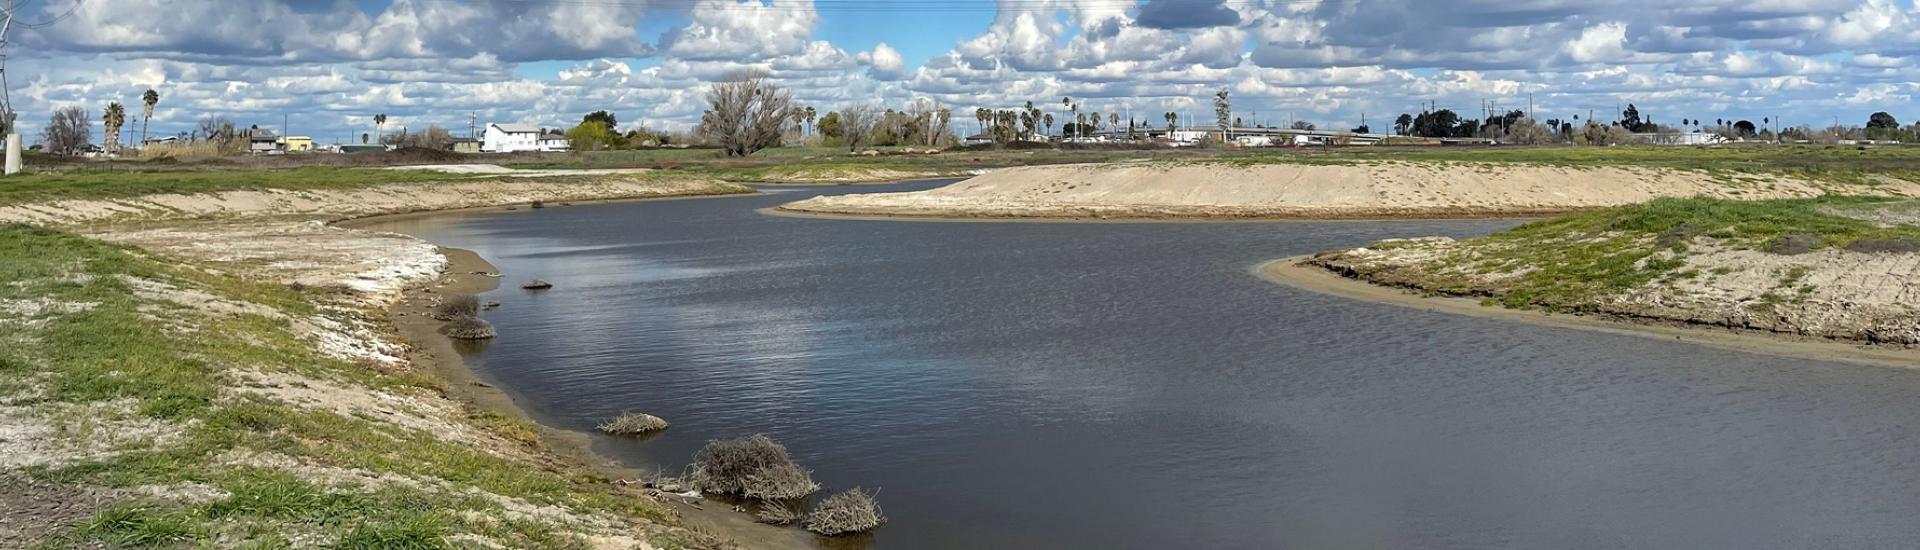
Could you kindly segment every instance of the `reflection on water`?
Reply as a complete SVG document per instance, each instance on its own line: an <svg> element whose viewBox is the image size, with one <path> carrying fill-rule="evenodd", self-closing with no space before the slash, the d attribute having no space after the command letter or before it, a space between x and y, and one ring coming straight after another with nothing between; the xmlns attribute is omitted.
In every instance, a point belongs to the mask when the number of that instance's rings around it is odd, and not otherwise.
<svg viewBox="0 0 1920 550"><path fill-rule="evenodd" d="M402 220L383 227L483 253L513 282L540 277L557 285L543 294L508 287L484 296L504 306L484 313L501 334L470 358L542 421L581 430L628 409L660 415L674 426L651 440L601 438L599 448L632 464L678 469L706 439L764 432L780 440L831 490L876 486L891 522L870 543L881 548L1447 548L1792 547L1903 548L1920 546L1920 437L1920 372L1753 355L1651 339L1441 314L1323 296L1262 282L1247 271L1262 260L1400 236L1481 234L1514 224L1503 221L1228 224L1051 224L852 221L765 216L753 210L811 194L873 190L807 187L777 196L583 206Z"/></svg>

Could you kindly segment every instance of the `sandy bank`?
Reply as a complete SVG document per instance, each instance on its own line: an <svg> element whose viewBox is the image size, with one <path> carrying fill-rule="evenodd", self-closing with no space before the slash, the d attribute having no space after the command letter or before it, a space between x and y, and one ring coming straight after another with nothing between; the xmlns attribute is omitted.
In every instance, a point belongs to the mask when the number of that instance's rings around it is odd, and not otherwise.
<svg viewBox="0 0 1920 550"><path fill-rule="evenodd" d="M1572 315L1522 309L1512 309L1484 304L1480 298L1430 293L1415 289L1380 285L1345 275L1317 264L1311 255L1276 260L1254 267L1254 274L1273 282L1324 294L1443 313L1478 316L1503 320L1684 342L1749 352L1811 359L1844 361L1908 368L1920 367L1920 352L1901 347L1861 345L1824 338L1790 337L1771 331L1738 328L1720 324L1619 314Z"/></svg>
<svg viewBox="0 0 1920 550"><path fill-rule="evenodd" d="M128 199L75 200L0 206L0 223L14 222L44 225L65 225L109 221L150 221L213 218L247 218L298 216L332 220L400 213L526 203L537 200L551 202L745 193L753 192L748 188L704 177L605 177L569 178L564 181L456 181L433 183L383 185L353 189L302 190L296 191L269 189L199 194L157 194Z"/></svg>
<svg viewBox="0 0 1920 550"><path fill-rule="evenodd" d="M1878 187L1848 187L1772 175L1726 175L1695 171L1610 166L1585 168L1497 163L1387 162L1330 164L1125 163L1017 167L998 170L937 189L914 192L859 194L812 198L780 206L784 211L873 216L1112 218L1292 218L1459 217L1544 214L1641 202L1657 197L1696 196L1742 199L1809 197L1832 193L1856 193L1920 195L1920 183L1894 181Z"/></svg>

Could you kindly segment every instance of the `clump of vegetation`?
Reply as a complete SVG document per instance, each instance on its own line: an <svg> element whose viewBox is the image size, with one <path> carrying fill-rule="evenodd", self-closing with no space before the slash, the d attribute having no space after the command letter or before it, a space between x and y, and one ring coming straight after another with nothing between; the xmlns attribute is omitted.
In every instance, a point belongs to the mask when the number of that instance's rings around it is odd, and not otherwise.
<svg viewBox="0 0 1920 550"><path fill-rule="evenodd" d="M793 460L785 447L762 434L745 437L711 441L695 454L692 474L688 477L694 487L708 493L736 495L765 500L781 500L803 497L817 491L819 487L810 477L810 472L802 468Z"/></svg>
<svg viewBox="0 0 1920 550"><path fill-rule="evenodd" d="M885 520L873 495L859 488L855 488L826 497L808 514L805 529L822 535L833 536L865 532L879 527Z"/></svg>
<svg viewBox="0 0 1920 550"><path fill-rule="evenodd" d="M472 316L456 317L443 328L443 333L452 338L467 340L481 340L494 338L497 334L492 325L486 321Z"/></svg>
<svg viewBox="0 0 1920 550"><path fill-rule="evenodd" d="M597 429L602 432L613 435L633 435L663 430L669 427L669 423L663 419L649 414L630 412L625 412L598 425Z"/></svg>
<svg viewBox="0 0 1920 550"><path fill-rule="evenodd" d="M799 519L799 515L792 509L785 505L772 502L763 502L756 514L756 521L772 525L790 525Z"/></svg>
<svg viewBox="0 0 1920 550"><path fill-rule="evenodd" d="M480 303L476 296L469 294L452 294L444 297L434 305L430 313L435 320L450 321L462 317L471 317L477 315L480 308Z"/></svg>

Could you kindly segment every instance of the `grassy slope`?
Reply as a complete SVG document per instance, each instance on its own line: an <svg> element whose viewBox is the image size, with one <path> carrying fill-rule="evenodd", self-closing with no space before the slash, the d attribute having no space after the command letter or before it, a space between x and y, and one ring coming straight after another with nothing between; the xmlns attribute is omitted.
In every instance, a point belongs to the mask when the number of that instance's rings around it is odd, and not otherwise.
<svg viewBox="0 0 1920 550"><path fill-rule="evenodd" d="M1444 257L1408 272L1362 274L1370 279L1442 293L1489 296L1510 307L1535 307L1563 311L1589 310L1598 299L1665 278L1699 276L1679 270L1690 245L1698 236L1717 240L1718 246L1763 249L1789 233L1817 236L1824 247L1844 247L1860 239L1920 239L1920 228L1908 225L1885 226L1836 214L1858 209L1920 210L1920 201L1864 197L1825 197L1812 199L1745 201L1699 198L1664 198L1641 204L1576 213L1464 242ZM1490 284L1481 274L1520 274ZM1418 245L1388 242L1374 248Z"/></svg>
<svg viewBox="0 0 1920 550"><path fill-rule="evenodd" d="M582 473L512 460L384 422L309 409L233 391L235 370L287 372L400 394L434 395L436 382L415 374L382 372L318 353L294 337L286 320L260 315L207 315L138 294L127 278L146 279L267 306L292 315L310 314L326 291L262 284L64 233L16 225L0 229L0 305L47 301L78 307L46 309L37 317L18 316L0 327L0 399L36 411L86 411L81 418L59 418L56 439L86 445L92 430L146 422L178 427L180 435L126 445L109 458L31 469L31 476L106 487L209 485L226 495L203 503L164 498L124 500L76 527L52 545L283 547L293 538L329 541L342 548L428 548L446 546L448 534L477 533L515 547L570 547L576 542L544 524L502 518L498 502L461 490L471 488L541 504L634 517L660 517L660 510L611 492L603 481ZM276 453L310 464L446 482L445 490L401 483L379 487L329 486L274 468L222 464L220 458L237 450ZM463 422L531 449L539 445L525 426L474 410Z"/></svg>

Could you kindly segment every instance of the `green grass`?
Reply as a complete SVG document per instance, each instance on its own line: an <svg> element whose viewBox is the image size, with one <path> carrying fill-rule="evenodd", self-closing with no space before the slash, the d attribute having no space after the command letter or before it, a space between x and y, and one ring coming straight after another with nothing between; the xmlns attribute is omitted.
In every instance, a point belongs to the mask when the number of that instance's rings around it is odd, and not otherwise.
<svg viewBox="0 0 1920 550"><path fill-rule="evenodd" d="M1858 239L1920 239L1920 227L1905 225L1886 226L1837 214L1856 209L1920 209L1920 201L1884 198L1835 196L1810 199L1748 201L1702 198L1663 198L1640 204L1575 213L1463 242L1446 259L1420 269L1420 274L1393 274L1396 283L1443 293L1484 296L1510 307L1536 307L1559 311L1591 311L1599 299L1658 281L1671 282L1700 276L1680 271L1696 238L1716 238L1720 246L1763 250L1775 240L1790 233L1819 236L1824 247L1844 247ZM1477 275L1517 274L1489 284ZM1797 276L1781 282L1782 289L1795 285Z"/></svg>
<svg viewBox="0 0 1920 550"><path fill-rule="evenodd" d="M0 326L0 393L15 405L49 413L129 408L131 419L171 426L176 435L126 447L107 457L27 470L41 479L108 487L209 485L227 493L220 499L198 502L160 498L122 501L71 528L49 546L170 547L179 546L284 547L289 533L305 534L343 548L440 548L456 533L483 535L512 547L553 548L574 546L574 541L547 524L524 521L472 521L470 517L501 518L500 504L467 491L483 491L532 503L637 518L666 519L661 509L611 490L606 480L586 472L513 459L386 421L300 407L235 391L235 369L290 373L368 389L433 398L438 383L415 376L388 374L320 354L293 336L286 319L257 315L208 316L141 295L128 280L137 278L270 306L294 316L317 312L309 292L204 270L192 264L61 232L19 225L0 226L0 302L65 304ZM236 455L286 456L300 463L432 483L334 484L267 467L226 461ZM454 419L534 454L540 445L523 423L478 411ZM79 439L126 424L105 416L59 420L79 427L61 436Z"/></svg>

